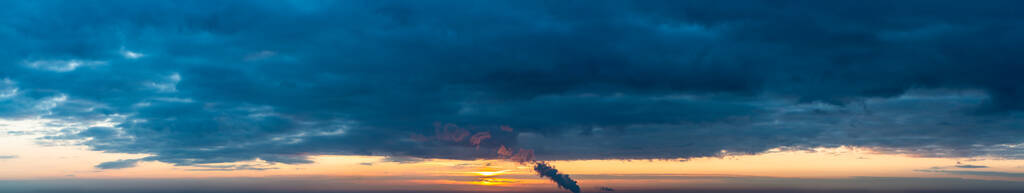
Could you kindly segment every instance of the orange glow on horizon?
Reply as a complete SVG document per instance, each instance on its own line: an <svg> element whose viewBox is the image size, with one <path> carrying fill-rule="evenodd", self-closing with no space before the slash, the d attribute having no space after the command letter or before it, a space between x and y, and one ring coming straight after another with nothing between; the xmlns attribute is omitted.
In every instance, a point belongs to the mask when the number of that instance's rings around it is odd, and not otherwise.
<svg viewBox="0 0 1024 193"><path fill-rule="evenodd" d="M550 189L551 181L537 177L529 166L506 160L465 160L425 159L420 162L406 163L389 162L382 156L318 155L310 156L313 163L292 165L271 163L261 160L216 164L216 166L249 165L268 169L262 170L217 170L196 166L177 166L168 163L149 161L139 162L137 167L103 171L94 167L98 164L121 159L134 159L150 156L143 154L115 154L92 151L82 146L44 146L34 142L40 135L2 136L0 140L0 153L18 155L17 159L0 160L0 180L37 179L85 179L256 178L276 177L289 178L315 177L337 179L337 186L351 191L364 187L369 190L394 189L398 190L430 188L478 191L518 191L531 188ZM798 151L775 149L753 155L730 155L722 157L707 157L684 160L593 160L547 161L552 165L581 183L590 186L635 187L640 188L657 185L690 186L727 183L723 179L706 176L751 176L781 178L848 178L862 176L880 177L957 178L1024 181L1024 178L1009 176L987 176L919 171L941 166L949 170L964 170L990 172L1024 173L1024 161L995 158L931 158L875 151L869 148L851 147L837 147ZM46 122L23 121L19 122L0 122L17 128L42 130ZM985 168L962 169L954 167L959 160L966 164L988 166Z"/></svg>
<svg viewBox="0 0 1024 193"><path fill-rule="evenodd" d="M519 182L518 180L499 178L483 177L478 180L479 181L470 182L470 184L489 186L507 185Z"/></svg>
<svg viewBox="0 0 1024 193"><path fill-rule="evenodd" d="M491 176L500 175L510 171L511 170L501 170L499 171L485 171L469 172L471 173L487 177Z"/></svg>

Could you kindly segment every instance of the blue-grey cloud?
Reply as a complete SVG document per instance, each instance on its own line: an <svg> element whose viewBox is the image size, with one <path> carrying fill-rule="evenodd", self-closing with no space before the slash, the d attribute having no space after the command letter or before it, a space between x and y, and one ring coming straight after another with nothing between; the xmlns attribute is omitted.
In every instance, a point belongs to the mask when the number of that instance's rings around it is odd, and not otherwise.
<svg viewBox="0 0 1024 193"><path fill-rule="evenodd" d="M404 164L411 163L417 163L425 161L424 159L420 158L413 157L399 156L390 156L380 160L383 162L392 162Z"/></svg>
<svg viewBox="0 0 1024 193"><path fill-rule="evenodd" d="M968 164L964 165L957 165L954 167L961 168L973 169L976 168L988 168L988 166L980 165L973 165Z"/></svg>
<svg viewBox="0 0 1024 193"><path fill-rule="evenodd" d="M957 165L949 166L940 166L930 167L929 170L937 170L952 169L956 168L965 169L971 169L990 168L987 166L981 165L961 164L958 161Z"/></svg>
<svg viewBox="0 0 1024 193"><path fill-rule="evenodd" d="M95 167L99 169L119 169L135 167L140 160L138 159L123 159L121 160L113 161L109 162L105 162L97 165Z"/></svg>
<svg viewBox="0 0 1024 193"><path fill-rule="evenodd" d="M874 147L884 151L943 157L993 156L1024 159L1022 117L1024 89L1016 56L1024 40L1017 1L958 2L908 1L893 2L647 1L564 1L118 1L93 2L33 1L0 3L10 10L0 13L0 41L5 42L0 60L0 117L7 119L47 118L75 124L42 140L72 141L105 152L150 154L145 160L190 165L257 160L288 164L310 163L309 155L329 154L468 159L499 157L494 150L501 146L536 149L537 159L668 159L762 152L775 147L799 148L850 145ZM441 136L435 123L453 123L468 134L486 132L491 136L479 144ZM116 121L113 127L90 127L88 122ZM925 6L928 12L908 12Z"/></svg>
<svg viewBox="0 0 1024 193"><path fill-rule="evenodd" d="M9 159L14 159L19 157L15 155L14 155L0 155L0 160Z"/></svg>
<svg viewBox="0 0 1024 193"><path fill-rule="evenodd" d="M932 169L927 170L916 170L914 171L921 172L944 173L949 174L962 175L983 176L1002 177L1019 178L1024 177L1024 173L1012 172L988 171L961 170L950 170Z"/></svg>
<svg viewBox="0 0 1024 193"><path fill-rule="evenodd" d="M249 170L253 170L257 171L278 169L278 168L265 165L241 164L236 165L191 165L191 167L197 167L195 168L185 169L188 171L228 171Z"/></svg>

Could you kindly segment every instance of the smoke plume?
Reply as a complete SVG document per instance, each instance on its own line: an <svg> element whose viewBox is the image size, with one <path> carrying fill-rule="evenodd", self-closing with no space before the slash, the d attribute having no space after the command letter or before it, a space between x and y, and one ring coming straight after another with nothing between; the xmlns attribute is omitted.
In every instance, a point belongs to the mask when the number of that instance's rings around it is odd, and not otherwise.
<svg viewBox="0 0 1024 193"><path fill-rule="evenodd" d="M548 178L555 182L560 188L569 190L574 193L580 193L581 189L575 180L571 179L568 174L562 174L545 162L535 160L534 150L521 148L516 151L504 145L500 145L496 152L501 158L523 164L535 164L534 169L540 176ZM455 124L450 123L444 124L439 122L435 124L435 136L431 139L442 141L460 143L468 137L469 145L474 145L478 149L483 142L492 138L491 132L486 131L473 133L469 130L460 127ZM411 136L413 140L421 141L432 140L425 136L415 134ZM499 129L506 132L514 132L513 128L503 124ZM615 191L609 188L602 187L603 191Z"/></svg>
<svg viewBox="0 0 1024 193"><path fill-rule="evenodd" d="M536 162L534 169L541 177L546 177L557 183L559 186L561 188L569 190L574 193L581 193L580 188L575 180L571 179L568 175L564 174L558 173L558 170L550 166L543 162Z"/></svg>

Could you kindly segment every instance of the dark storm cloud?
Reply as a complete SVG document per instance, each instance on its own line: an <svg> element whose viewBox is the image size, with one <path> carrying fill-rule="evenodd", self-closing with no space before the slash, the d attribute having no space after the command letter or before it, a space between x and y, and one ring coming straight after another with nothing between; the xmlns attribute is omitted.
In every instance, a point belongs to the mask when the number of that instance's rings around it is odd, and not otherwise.
<svg viewBox="0 0 1024 193"><path fill-rule="evenodd" d="M756 153L777 147L797 148L850 145L874 147L884 151L943 157L988 155L1013 158L1024 158L1022 123L1024 66L1018 64L1023 29L1017 1L958 2L914 1L737 1L260 1L35 1L0 3L0 39L6 52L0 53L0 117L11 119L46 118L77 124L42 140L71 140L105 152L151 154L145 160L191 165L259 159L277 163L309 163L308 155L331 154L470 159L498 157L495 150L502 145L535 149L538 159L684 158L735 153ZM470 136L486 132L491 137L478 142L441 137L434 123L453 123ZM118 123L112 127L89 127L87 123L107 120Z"/></svg>

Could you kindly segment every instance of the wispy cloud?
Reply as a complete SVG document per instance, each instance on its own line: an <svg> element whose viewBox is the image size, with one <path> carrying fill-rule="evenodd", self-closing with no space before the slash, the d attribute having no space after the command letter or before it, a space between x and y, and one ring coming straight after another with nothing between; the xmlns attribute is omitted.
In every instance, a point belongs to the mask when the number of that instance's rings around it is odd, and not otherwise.
<svg viewBox="0 0 1024 193"><path fill-rule="evenodd" d="M921 172L944 173L948 174L965 175L982 176L1005 177L1013 177L1015 178L1024 177L1024 173L1008 172L991 171L957 170L951 170L931 169L926 170L915 170L913 171Z"/></svg>
<svg viewBox="0 0 1024 193"><path fill-rule="evenodd" d="M140 159L123 159L121 160L106 162L96 165L95 167L99 169L119 169L135 167L137 163L141 161Z"/></svg>
<svg viewBox="0 0 1024 193"><path fill-rule="evenodd" d="M966 168L970 169L979 168L988 168L988 166L980 165L974 165L966 164L964 165L957 165L954 167L961 168Z"/></svg>
<svg viewBox="0 0 1024 193"><path fill-rule="evenodd" d="M125 49L123 46L122 48L120 51L120 52L124 58L129 59L138 59L145 56L144 54Z"/></svg>
<svg viewBox="0 0 1024 193"><path fill-rule="evenodd" d="M37 60L35 61L27 61L25 62L29 67L39 69L52 71L57 72L66 72L73 71L80 67L87 66L91 66L107 64L107 61L81 60Z"/></svg>
<svg viewBox="0 0 1024 193"><path fill-rule="evenodd" d="M271 165L263 165L243 164L238 165L193 165L189 167L198 167L194 168L186 169L186 171L232 171L245 170L258 171L280 169L276 167L271 167Z"/></svg>
<svg viewBox="0 0 1024 193"><path fill-rule="evenodd" d="M406 156L388 156L380 160L382 162L391 162L403 164L417 163L425 161L425 159L421 158Z"/></svg>

